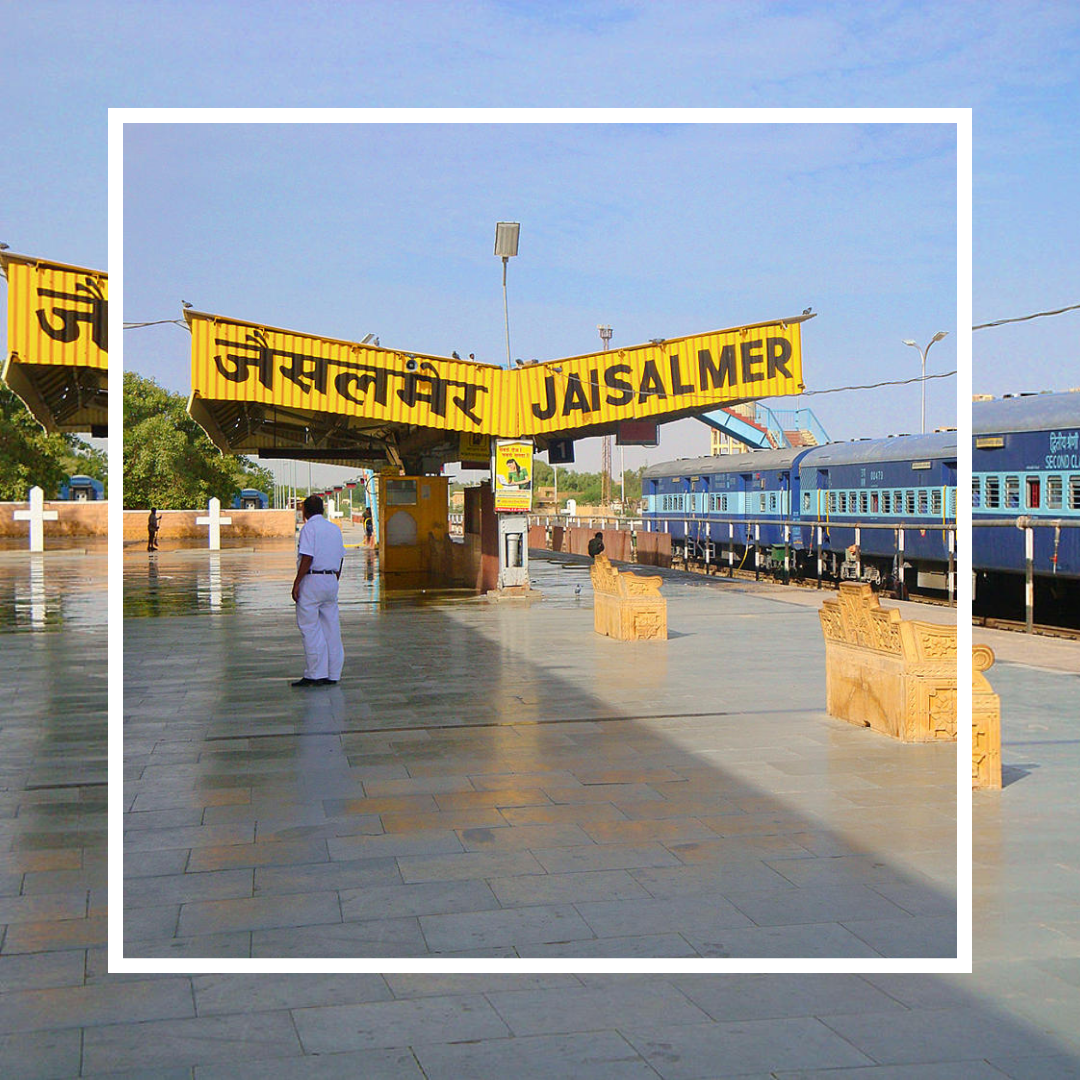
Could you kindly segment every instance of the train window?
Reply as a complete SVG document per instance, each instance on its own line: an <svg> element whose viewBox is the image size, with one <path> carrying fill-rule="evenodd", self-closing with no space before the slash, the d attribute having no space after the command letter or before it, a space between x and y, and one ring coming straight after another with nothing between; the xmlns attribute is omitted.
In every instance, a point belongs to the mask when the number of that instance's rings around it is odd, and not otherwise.
<svg viewBox="0 0 1080 1080"><path fill-rule="evenodd" d="M1028 509L1036 509L1040 508L1041 485L1039 477L1032 477L1026 477L1026 504Z"/></svg>
<svg viewBox="0 0 1080 1080"><path fill-rule="evenodd" d="M1070 475L1069 480L1069 510L1080 510L1080 475Z"/></svg>
<svg viewBox="0 0 1080 1080"><path fill-rule="evenodd" d="M942 511L942 490L936 488L931 490L930 496L931 498L931 513L935 516L941 515Z"/></svg>
<svg viewBox="0 0 1080 1080"><path fill-rule="evenodd" d="M1059 475L1051 475L1046 477L1046 505L1048 509L1062 509L1063 478Z"/></svg>
<svg viewBox="0 0 1080 1080"><path fill-rule="evenodd" d="M835 513L837 509L837 493L833 491L829 491L827 495L827 509L830 514Z"/></svg>
<svg viewBox="0 0 1080 1080"><path fill-rule="evenodd" d="M972 480L972 508L977 510L981 505L981 496L982 492L981 477L973 475Z"/></svg>
<svg viewBox="0 0 1080 1080"><path fill-rule="evenodd" d="M1000 477L993 475L987 475L985 479L985 506L988 508L999 508L1001 504L1000 491Z"/></svg>
<svg viewBox="0 0 1080 1080"><path fill-rule="evenodd" d="M926 515L929 511L929 492L925 489L918 490L918 511L920 515Z"/></svg>
<svg viewBox="0 0 1080 1080"><path fill-rule="evenodd" d="M838 493L839 501L839 513L846 513L847 511L848 494L845 490Z"/></svg>
<svg viewBox="0 0 1080 1080"><path fill-rule="evenodd" d="M882 512L887 515L891 515L892 511L892 494L890 490L886 490L881 492L881 498Z"/></svg>
<svg viewBox="0 0 1080 1080"><path fill-rule="evenodd" d="M1005 476L1005 502L1004 504L1006 509L1019 509L1019 491L1020 485L1018 476Z"/></svg>
<svg viewBox="0 0 1080 1080"><path fill-rule="evenodd" d="M809 513L811 508L811 497L809 492L803 492L802 503L802 511L805 513Z"/></svg>
<svg viewBox="0 0 1080 1080"><path fill-rule="evenodd" d="M876 491L871 493L870 499L871 505L871 512L875 514L879 512L879 495Z"/></svg>
<svg viewBox="0 0 1080 1080"><path fill-rule="evenodd" d="M769 496L769 508L770 512L776 512L777 508L777 496L775 492L771 492Z"/></svg>
<svg viewBox="0 0 1080 1080"><path fill-rule="evenodd" d="M869 506L869 497L868 492L864 491L859 493L860 511L864 515L868 512Z"/></svg>
<svg viewBox="0 0 1080 1080"><path fill-rule="evenodd" d="M914 515L915 511L915 492L910 489L905 492L905 511L907 515Z"/></svg>
<svg viewBox="0 0 1080 1080"><path fill-rule="evenodd" d="M899 490L894 490L893 495L893 511L895 515L899 516L903 514L903 492Z"/></svg>

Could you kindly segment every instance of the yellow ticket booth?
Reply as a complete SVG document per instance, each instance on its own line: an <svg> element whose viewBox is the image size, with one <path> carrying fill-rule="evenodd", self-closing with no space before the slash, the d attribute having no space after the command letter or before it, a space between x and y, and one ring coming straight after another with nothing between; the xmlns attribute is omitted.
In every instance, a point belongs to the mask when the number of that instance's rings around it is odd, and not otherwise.
<svg viewBox="0 0 1080 1080"><path fill-rule="evenodd" d="M439 570L439 561L447 545L449 535L448 478L441 476L403 476L390 472L383 472L378 487L380 529L379 546L380 573L384 575L408 575L427 576Z"/></svg>

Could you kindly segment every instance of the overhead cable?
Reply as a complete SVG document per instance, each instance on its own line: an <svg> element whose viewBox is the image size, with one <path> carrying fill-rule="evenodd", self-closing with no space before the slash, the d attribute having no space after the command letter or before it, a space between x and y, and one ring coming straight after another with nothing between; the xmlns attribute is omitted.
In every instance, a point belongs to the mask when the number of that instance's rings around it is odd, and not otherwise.
<svg viewBox="0 0 1080 1080"><path fill-rule="evenodd" d="M1080 309L1080 304L1076 304L1054 310L1039 312L1020 317L1002 319L986 323L973 326L971 330L977 330L1026 321L1042 317L1053 316Z"/></svg>

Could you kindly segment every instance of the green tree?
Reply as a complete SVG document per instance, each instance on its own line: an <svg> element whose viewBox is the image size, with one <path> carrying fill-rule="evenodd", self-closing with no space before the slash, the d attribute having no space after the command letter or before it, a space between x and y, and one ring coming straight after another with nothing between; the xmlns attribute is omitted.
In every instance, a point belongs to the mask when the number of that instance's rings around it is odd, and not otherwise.
<svg viewBox="0 0 1080 1080"><path fill-rule="evenodd" d="M107 459L105 453L94 449L73 434L47 434L21 401L9 388L0 383L0 499L7 501L24 501L31 486L41 486L47 499L58 496L61 484L71 475L81 473L104 481Z"/></svg>
<svg viewBox="0 0 1080 1080"><path fill-rule="evenodd" d="M186 398L163 388L153 380L129 371L124 373L124 502L128 509L187 509L204 507L210 498L216 497L227 506L239 490L249 486L268 492L273 490L273 476L267 469L257 466L243 456L221 454L186 411Z"/></svg>

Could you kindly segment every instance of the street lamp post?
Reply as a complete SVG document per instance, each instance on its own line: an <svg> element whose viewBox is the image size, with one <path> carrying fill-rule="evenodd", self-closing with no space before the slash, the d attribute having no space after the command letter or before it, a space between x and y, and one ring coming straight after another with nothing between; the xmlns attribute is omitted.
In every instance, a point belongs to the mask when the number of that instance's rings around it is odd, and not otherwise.
<svg viewBox="0 0 1080 1080"><path fill-rule="evenodd" d="M921 359L921 387L922 391L921 406L921 433L925 434L926 426L926 380L925 375L926 357L932 345L947 336L947 331L938 331L924 349L920 349L916 342L910 339L904 339L902 343L908 346L913 347L920 351Z"/></svg>
<svg viewBox="0 0 1080 1080"><path fill-rule="evenodd" d="M507 364L509 369L512 365L511 358L507 295L507 267L509 258L517 255L520 223L512 222L497 222L496 227L496 234L494 255L502 258L503 268L502 282L504 297L504 315L506 338Z"/></svg>
<svg viewBox="0 0 1080 1080"><path fill-rule="evenodd" d="M611 458L611 436L606 435L602 437L601 486L601 500L606 514L610 509L610 489L612 465ZM613 331L609 325L598 325L597 329L602 340L604 351L608 350Z"/></svg>

